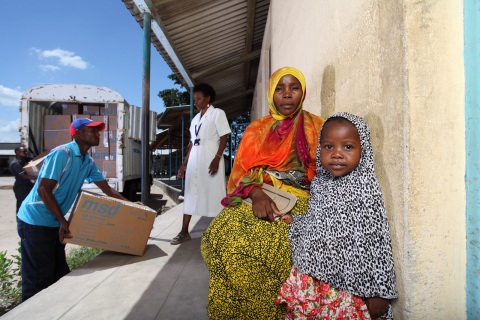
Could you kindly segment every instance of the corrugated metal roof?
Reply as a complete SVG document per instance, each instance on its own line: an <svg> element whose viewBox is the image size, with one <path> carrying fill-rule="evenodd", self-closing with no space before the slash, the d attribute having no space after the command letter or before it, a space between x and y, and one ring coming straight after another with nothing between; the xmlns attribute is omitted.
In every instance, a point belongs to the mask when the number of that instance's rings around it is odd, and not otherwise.
<svg viewBox="0 0 480 320"><path fill-rule="evenodd" d="M155 14L159 17L186 70L192 75L195 83L206 82L213 86L216 90L218 103L213 105L224 110L229 118L250 110L253 91L256 82L259 60L259 54L255 59L233 65L221 71L211 74L200 79L194 79L197 74L239 58L248 53L261 49L264 31L271 0L151 0L155 10ZM186 87L187 83L154 33L152 31L152 42L173 71ZM140 25L143 27L143 15L135 4L134 0L122 0ZM249 35L247 26L249 7L254 8L253 23L253 29ZM233 99L228 98L245 92L249 93ZM246 42L251 36L251 48Z"/></svg>

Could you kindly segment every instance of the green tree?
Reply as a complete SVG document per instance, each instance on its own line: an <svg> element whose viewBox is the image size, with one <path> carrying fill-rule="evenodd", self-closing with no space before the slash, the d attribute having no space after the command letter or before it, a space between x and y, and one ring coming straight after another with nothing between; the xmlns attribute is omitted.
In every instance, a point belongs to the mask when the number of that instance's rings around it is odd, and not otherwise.
<svg viewBox="0 0 480 320"><path fill-rule="evenodd" d="M190 104L190 95L189 91L185 90L182 84L176 75L173 73L169 75L168 74L168 78L172 80L176 85L180 85L183 90L180 90L175 88L159 91L158 96L163 100L165 107L177 106L181 105Z"/></svg>

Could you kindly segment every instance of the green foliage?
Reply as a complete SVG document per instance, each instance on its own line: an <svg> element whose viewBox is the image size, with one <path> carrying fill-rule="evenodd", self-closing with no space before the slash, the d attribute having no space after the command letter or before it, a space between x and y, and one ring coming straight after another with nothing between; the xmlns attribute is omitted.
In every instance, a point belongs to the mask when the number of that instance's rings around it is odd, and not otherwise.
<svg viewBox="0 0 480 320"><path fill-rule="evenodd" d="M0 315L12 309L21 302L21 263L20 248L18 248L19 255L12 255L12 259L7 258L7 251L0 252Z"/></svg>
<svg viewBox="0 0 480 320"><path fill-rule="evenodd" d="M82 246L80 247L75 247L70 250L66 257L67 263L71 271L83 265L92 259L99 254L105 250Z"/></svg>
<svg viewBox="0 0 480 320"><path fill-rule="evenodd" d="M169 75L166 77L173 81L174 81L175 86L176 85L180 85L182 88L186 89L185 88L178 78L175 73L173 73Z"/></svg>
<svg viewBox="0 0 480 320"><path fill-rule="evenodd" d="M189 92L185 90L182 91L173 87L172 89L166 89L158 92L158 96L163 100L165 107L177 106L181 105L190 104L190 96ZM180 85L184 89L184 88L177 76L173 73L168 76L169 79L173 81L175 85Z"/></svg>

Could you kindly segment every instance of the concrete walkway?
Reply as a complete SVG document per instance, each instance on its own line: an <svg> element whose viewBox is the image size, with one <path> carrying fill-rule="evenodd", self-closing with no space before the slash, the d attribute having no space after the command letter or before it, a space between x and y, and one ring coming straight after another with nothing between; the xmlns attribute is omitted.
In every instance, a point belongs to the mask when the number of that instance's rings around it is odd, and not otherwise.
<svg viewBox="0 0 480 320"><path fill-rule="evenodd" d="M0 187L13 187L13 185L15 181L15 177L13 176L0 176Z"/></svg>
<svg viewBox="0 0 480 320"><path fill-rule="evenodd" d="M80 268L75 270L54 284L3 316L1 320L14 319L63 319L161 319L170 320L201 319L208 319L206 310L208 289L209 274L201 256L200 249L201 235L213 218L192 216L191 231L192 240L176 246L170 245L170 240L181 230L183 203L171 209L157 218L150 236L145 254L141 257L111 252L104 252Z"/></svg>

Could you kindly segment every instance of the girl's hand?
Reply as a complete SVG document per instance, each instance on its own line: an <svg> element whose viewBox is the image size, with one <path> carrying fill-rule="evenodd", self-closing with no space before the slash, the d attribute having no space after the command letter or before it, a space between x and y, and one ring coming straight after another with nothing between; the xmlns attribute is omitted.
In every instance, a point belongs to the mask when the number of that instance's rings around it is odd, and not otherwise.
<svg viewBox="0 0 480 320"><path fill-rule="evenodd" d="M290 214L285 214L284 216L280 218L281 221L287 224L289 224L293 222L293 216Z"/></svg>
<svg viewBox="0 0 480 320"><path fill-rule="evenodd" d="M261 188L255 186L250 192L249 196L252 200L252 209L255 216L260 219L274 223L274 215L282 215L271 198L263 192Z"/></svg>
<svg viewBox="0 0 480 320"><path fill-rule="evenodd" d="M389 307L388 302L388 300L380 297L373 297L371 298L365 298L365 300L371 319L376 319L380 317L387 312Z"/></svg>
<svg viewBox="0 0 480 320"><path fill-rule="evenodd" d="M177 176L180 178L184 178L185 174L186 166L184 165L182 165L178 170Z"/></svg>
<svg viewBox="0 0 480 320"><path fill-rule="evenodd" d="M209 174L213 176L218 172L219 162L220 162L220 158L219 156L215 156L210 165L208 169L209 169Z"/></svg>

